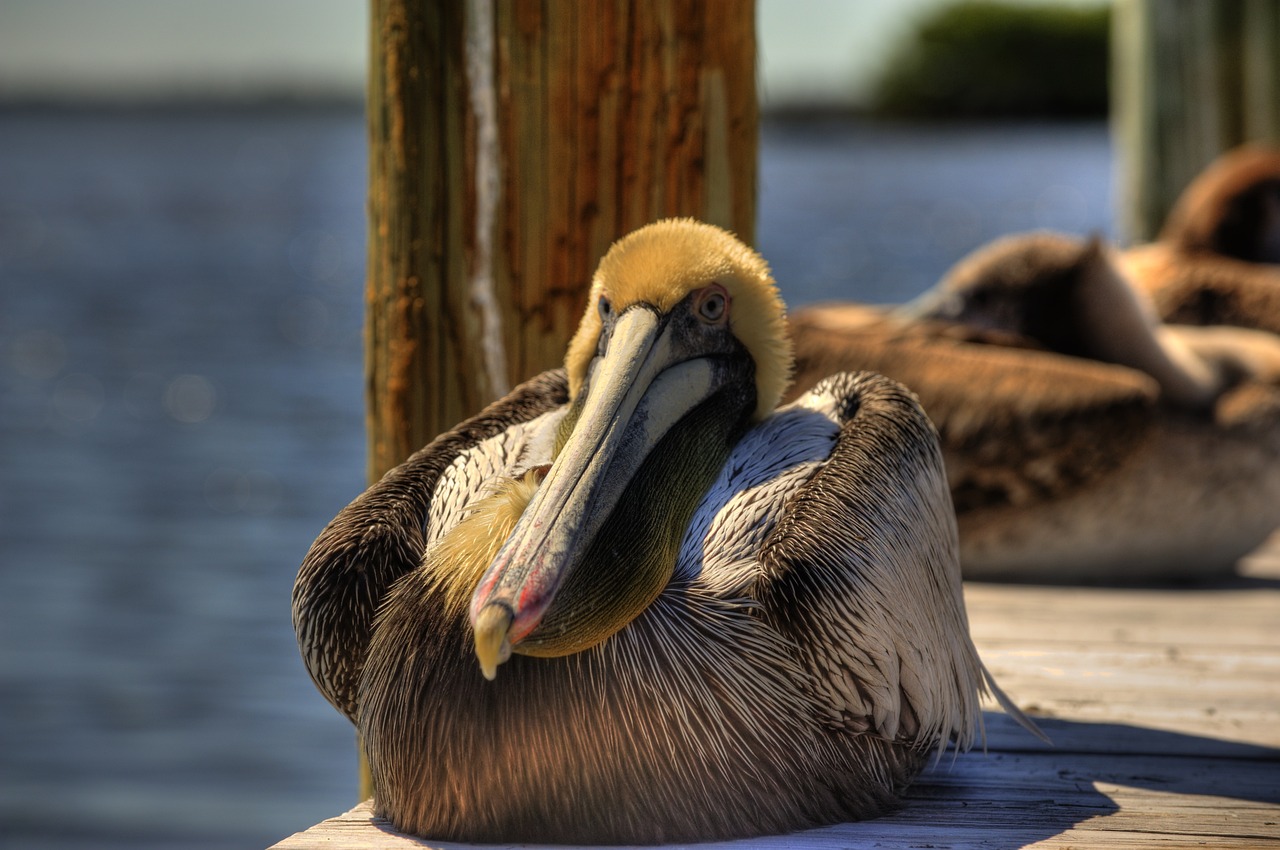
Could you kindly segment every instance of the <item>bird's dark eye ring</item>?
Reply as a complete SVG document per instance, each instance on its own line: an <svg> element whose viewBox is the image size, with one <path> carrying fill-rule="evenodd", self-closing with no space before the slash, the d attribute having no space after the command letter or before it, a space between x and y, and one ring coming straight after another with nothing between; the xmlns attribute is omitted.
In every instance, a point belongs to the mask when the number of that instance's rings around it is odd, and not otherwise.
<svg viewBox="0 0 1280 850"><path fill-rule="evenodd" d="M598 310L601 320L607 320L612 314L612 306L610 302L606 297L602 296L598 302Z"/></svg>
<svg viewBox="0 0 1280 850"><path fill-rule="evenodd" d="M701 319L710 323L720 322L724 317L727 306L727 296L717 288L707 293L698 304L698 313Z"/></svg>

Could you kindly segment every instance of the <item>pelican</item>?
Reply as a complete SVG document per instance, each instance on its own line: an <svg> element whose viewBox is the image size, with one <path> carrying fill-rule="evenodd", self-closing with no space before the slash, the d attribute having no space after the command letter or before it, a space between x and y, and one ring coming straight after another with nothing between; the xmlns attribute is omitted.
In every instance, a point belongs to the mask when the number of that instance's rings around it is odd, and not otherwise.
<svg viewBox="0 0 1280 850"><path fill-rule="evenodd" d="M1063 582L1172 580L1225 574L1280 525L1280 339L1267 333L1232 327L1181 327L1159 323L1149 303L1122 274L1110 249L1097 241L1039 232L1000 239L965 258L932 290L904 306L885 308L845 303L799 309L790 316L797 357L797 392L831 369L872 369L911 386L940 432L947 472L957 513L963 570L967 578Z"/></svg>
<svg viewBox="0 0 1280 850"><path fill-rule="evenodd" d="M1280 333L1280 149L1248 146L1226 153L1207 168L1183 191L1166 221L1156 242L1130 249L1119 256L1122 267L1141 289L1149 294L1164 321L1199 325L1228 324Z"/></svg>
<svg viewBox="0 0 1280 850"><path fill-rule="evenodd" d="M912 395L894 381L868 373L832 375L785 408L774 410L792 371L782 303L765 262L727 231L682 218L650 224L612 245L592 279L588 308L568 350L564 369L542 374L426 446L353 501L320 534L299 571L293 599L295 629L308 670L324 697L357 725L371 767L377 812L403 831L439 839L485 842L651 843L751 836L876 816L890 810L932 753L970 746L981 723L979 695L989 689L1018 718L981 663L969 636L961 589L954 518L935 433Z"/></svg>

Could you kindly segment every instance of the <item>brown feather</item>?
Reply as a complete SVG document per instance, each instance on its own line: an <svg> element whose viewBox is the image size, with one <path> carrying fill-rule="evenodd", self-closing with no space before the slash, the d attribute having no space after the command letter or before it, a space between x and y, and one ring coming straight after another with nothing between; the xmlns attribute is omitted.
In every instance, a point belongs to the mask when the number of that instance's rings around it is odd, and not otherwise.
<svg viewBox="0 0 1280 850"><path fill-rule="evenodd" d="M834 331L819 311L795 311L790 319L795 336L798 389L833 371L859 368L879 372L912 387L940 434L956 507L960 511L993 504L1017 505L1054 498L1087 485L1117 468L1144 439L1151 425L1157 390L1153 380L1127 368L1008 346L975 344L969 334L934 333L938 326L925 323L904 324L883 314L879 322L865 321L859 331Z"/></svg>
<svg viewBox="0 0 1280 850"><path fill-rule="evenodd" d="M967 634L955 552L955 532L933 430L906 389L880 376L860 375L826 381L816 392L834 400L842 423L829 461L790 497L791 505L765 540L747 595L707 574L676 581L630 624L593 648L561 658L512 657L494 682L486 682L475 664L467 615L449 604L434 573L445 567L430 556L393 586L373 629L359 700L359 725L373 771L377 810L403 830L443 839L483 842L658 843L774 833L882 814L899 806L899 796L933 751L952 741L966 746L974 736L984 672ZM856 711L842 695L847 687L866 696Z"/></svg>
<svg viewBox="0 0 1280 850"><path fill-rule="evenodd" d="M1179 252L1209 254L1256 263L1280 263L1280 243L1275 232L1280 223L1280 150L1256 146L1245 146L1226 153L1213 162L1183 190L1161 230L1159 240Z"/></svg>
<svg viewBox="0 0 1280 850"><path fill-rule="evenodd" d="M1164 322L1195 325L1232 325L1280 334L1280 266L1249 263L1222 256L1186 253L1169 244L1156 243L1125 251L1120 258L1122 266L1138 287L1148 294Z"/></svg>
<svg viewBox="0 0 1280 850"><path fill-rule="evenodd" d="M311 678L326 699L354 723L356 715L358 686L374 614L392 583L418 566L425 544L423 534L435 484L459 452L517 423L529 420L567 402L567 384L563 370L551 370L528 381L475 416L436 438L359 496L332 520L316 539L301 566L294 585L292 601L293 621L303 659Z"/></svg>
<svg viewBox="0 0 1280 850"><path fill-rule="evenodd" d="M795 311L790 318L797 359L796 391L836 369L873 369L900 380L916 392L939 431L958 519L964 574L972 578L1116 581L1223 573L1280 523L1280 336L1229 326L1195 327L1161 324L1101 244L1046 233L1000 239L960 262L933 291L899 308L828 304ZM1259 302L1280 295L1280 288L1257 286L1230 290ZM1248 264L1217 258L1215 268Z"/></svg>

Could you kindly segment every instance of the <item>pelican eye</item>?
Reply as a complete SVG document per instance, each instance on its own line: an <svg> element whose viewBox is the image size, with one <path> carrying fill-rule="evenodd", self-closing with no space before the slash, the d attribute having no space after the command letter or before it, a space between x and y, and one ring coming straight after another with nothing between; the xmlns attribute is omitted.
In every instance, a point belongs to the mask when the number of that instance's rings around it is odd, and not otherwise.
<svg viewBox="0 0 1280 850"><path fill-rule="evenodd" d="M727 312L728 304L728 296L720 285L712 285L706 289L697 304L697 311L700 318L706 323L717 323L722 322Z"/></svg>
<svg viewBox="0 0 1280 850"><path fill-rule="evenodd" d="M602 296L597 303L599 315L602 320L607 320L612 314L612 306L610 302L606 297Z"/></svg>

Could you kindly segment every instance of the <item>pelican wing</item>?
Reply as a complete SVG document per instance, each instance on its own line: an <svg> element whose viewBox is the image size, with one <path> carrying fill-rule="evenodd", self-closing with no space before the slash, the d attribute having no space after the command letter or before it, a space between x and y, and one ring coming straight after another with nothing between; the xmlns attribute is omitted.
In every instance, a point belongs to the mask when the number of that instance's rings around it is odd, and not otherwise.
<svg viewBox="0 0 1280 850"><path fill-rule="evenodd" d="M1153 379L1132 369L1043 351L1000 344L981 344L969 336L919 322L906 326L883 320L838 328L800 311L792 319L796 343L798 388L830 372L852 369L872 369L907 385L916 395L939 432L956 509L962 511L989 505L1024 504L1085 485L1120 465L1149 434L1158 389Z"/></svg>
<svg viewBox="0 0 1280 850"><path fill-rule="evenodd" d="M1119 257L1122 268L1151 298L1164 322L1194 325L1233 325L1280 334L1280 267L1261 263L1251 263L1216 255L1184 253L1163 244L1153 244L1125 252Z"/></svg>
<svg viewBox="0 0 1280 850"><path fill-rule="evenodd" d="M511 461L517 453L511 443L524 439L517 427L567 403L567 384L563 370L551 370L531 379L475 416L443 434L388 473L346 507L321 533L302 562L293 591L293 618L299 646L309 673L322 694L340 711L355 721L356 697L374 617L391 583L418 565L428 544L439 535L441 526L456 522L469 499L481 491L486 483L484 455L474 450L487 441L496 441L492 454Z"/></svg>
<svg viewBox="0 0 1280 850"><path fill-rule="evenodd" d="M881 375L843 373L822 381L799 403L830 406L841 428L826 462L790 498L759 556L763 573L756 592L771 622L792 641L808 674L812 702L820 708L829 727L917 744L920 751L952 741L968 746L980 721L979 698L985 674L969 636L961 588L955 521L935 431L910 391Z"/></svg>

